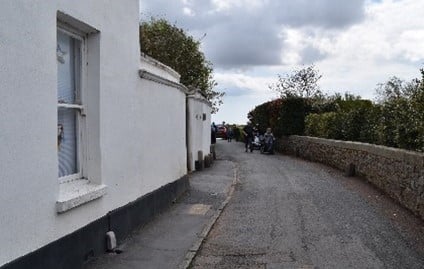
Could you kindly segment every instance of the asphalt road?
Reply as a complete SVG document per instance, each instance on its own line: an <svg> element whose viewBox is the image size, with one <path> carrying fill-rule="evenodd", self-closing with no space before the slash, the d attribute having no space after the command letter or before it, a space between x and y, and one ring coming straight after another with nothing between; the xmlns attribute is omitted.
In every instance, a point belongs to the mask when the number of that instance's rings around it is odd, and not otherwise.
<svg viewBox="0 0 424 269"><path fill-rule="evenodd" d="M414 216L360 178L346 178L341 172L322 165L283 155L262 155L257 151L245 153L242 143L230 143L220 140L216 146L218 158L234 161L238 169L238 184L231 200L214 226L192 264L192 268L388 268L424 268L424 222Z"/></svg>

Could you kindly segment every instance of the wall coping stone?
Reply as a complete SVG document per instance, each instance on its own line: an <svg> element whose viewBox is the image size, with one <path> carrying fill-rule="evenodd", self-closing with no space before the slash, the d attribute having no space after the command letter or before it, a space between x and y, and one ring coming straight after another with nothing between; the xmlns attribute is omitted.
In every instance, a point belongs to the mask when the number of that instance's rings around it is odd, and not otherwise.
<svg viewBox="0 0 424 269"><path fill-rule="evenodd" d="M359 142L345 141L313 137L292 135L288 139L302 140L306 140L315 143L327 145L340 148L362 151L375 155L381 156L389 159L393 159L401 161L405 161L411 164L418 166L424 167L424 154L422 153L395 148Z"/></svg>
<svg viewBox="0 0 424 269"><path fill-rule="evenodd" d="M144 53L141 53L140 62L140 69L146 69L146 71L149 67L158 70L163 71L165 75L166 73L166 78L174 82L179 82L180 80L180 74L170 67L153 58L149 56ZM149 72L154 73L156 74L154 75L160 75L153 71L154 70L149 70Z"/></svg>
<svg viewBox="0 0 424 269"><path fill-rule="evenodd" d="M150 71L144 69L140 69L139 72L139 74L140 78L148 80L161 84L180 90L182 93L187 94L187 88L183 85L179 83L172 81L150 72Z"/></svg>
<svg viewBox="0 0 424 269"><path fill-rule="evenodd" d="M193 99L203 103L207 105L212 108L212 104L200 93L200 90L195 89L197 90L193 93L189 92L187 96L188 99Z"/></svg>

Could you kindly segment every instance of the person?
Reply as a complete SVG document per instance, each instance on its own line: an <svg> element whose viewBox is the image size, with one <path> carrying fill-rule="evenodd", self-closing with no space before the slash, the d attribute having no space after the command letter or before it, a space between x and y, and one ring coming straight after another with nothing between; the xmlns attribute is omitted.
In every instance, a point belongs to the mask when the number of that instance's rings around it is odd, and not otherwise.
<svg viewBox="0 0 424 269"><path fill-rule="evenodd" d="M245 140L245 152L247 152L249 148L252 153L253 149L252 147L253 133L253 128L250 122L247 122L247 124L243 129L243 133Z"/></svg>
<svg viewBox="0 0 424 269"><path fill-rule="evenodd" d="M227 137L227 141L230 142L231 142L232 139L234 135L234 133L233 129L230 125L228 128Z"/></svg>
<svg viewBox="0 0 424 269"><path fill-rule="evenodd" d="M217 127L214 122L212 122L211 129L211 144L216 144L216 137Z"/></svg>
<svg viewBox="0 0 424 269"><path fill-rule="evenodd" d="M272 153L273 151L273 143L275 139L273 134L271 130L271 128L267 128L265 133L264 136L264 140L265 144L264 151L267 152Z"/></svg>

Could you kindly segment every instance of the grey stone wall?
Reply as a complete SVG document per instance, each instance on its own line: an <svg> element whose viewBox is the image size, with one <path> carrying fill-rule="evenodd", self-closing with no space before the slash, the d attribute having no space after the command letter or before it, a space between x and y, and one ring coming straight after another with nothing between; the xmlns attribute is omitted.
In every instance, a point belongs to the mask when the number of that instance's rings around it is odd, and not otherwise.
<svg viewBox="0 0 424 269"><path fill-rule="evenodd" d="M301 136L290 136L290 137L279 140L277 144L277 150L309 160L322 163L344 171L348 174L354 173L359 176L366 178L369 182L376 186L394 199L417 215L424 219L424 154L415 152L375 145L356 142L341 141Z"/></svg>

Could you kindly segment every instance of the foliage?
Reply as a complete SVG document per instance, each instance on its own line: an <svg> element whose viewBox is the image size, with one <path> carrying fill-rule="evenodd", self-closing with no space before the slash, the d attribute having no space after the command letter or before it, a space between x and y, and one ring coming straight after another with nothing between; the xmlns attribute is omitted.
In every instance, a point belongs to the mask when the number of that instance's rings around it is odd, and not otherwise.
<svg viewBox="0 0 424 269"><path fill-rule="evenodd" d="M305 99L301 98L291 98L287 99L278 99L264 103L255 107L256 108L249 112L248 117L252 124L257 127L263 133L269 126L273 131L274 135L278 137L284 135L303 134L304 126L304 120L307 108Z"/></svg>
<svg viewBox="0 0 424 269"><path fill-rule="evenodd" d="M366 142L424 152L424 70L422 68L420 78L407 83L395 77L378 86L377 92L378 96L377 103L348 93L322 97L318 99L307 99L300 96L286 95L279 99L259 105L249 113L248 117L253 123L273 128L276 136L298 134L305 134L311 136L333 139Z"/></svg>
<svg viewBox="0 0 424 269"><path fill-rule="evenodd" d="M212 103L213 109L213 113L218 111L218 108L222 103L223 92L219 92L214 90L217 85L213 78L213 71L212 64L205 57L203 53L200 49L200 42L187 34L183 29L179 28L175 25L172 25L164 19L159 19L151 18L151 20L140 24L140 42L141 52L150 56L171 67L181 75L180 82L188 87L198 88L207 99Z"/></svg>
<svg viewBox="0 0 424 269"><path fill-rule="evenodd" d="M307 110L307 106L306 99L298 97L296 98L289 98L283 101L280 119L278 126L276 129L276 133L287 136L290 135L303 135L305 127L305 118Z"/></svg>
<svg viewBox="0 0 424 269"><path fill-rule="evenodd" d="M424 71L421 70L422 78L413 80L412 82L407 83L395 77L391 78L388 82L379 85L377 91L382 112L379 124L379 142L386 145L408 149L418 149L424 152Z"/></svg>
<svg viewBox="0 0 424 269"><path fill-rule="evenodd" d="M275 84L269 86L270 89L278 93L282 99L295 98L303 98L307 100L317 100L322 99L323 95L318 85L318 82L322 77L316 69L314 65L306 67L293 71L292 74L288 74L285 76L278 75L278 82Z"/></svg>
<svg viewBox="0 0 424 269"><path fill-rule="evenodd" d="M377 92L377 103L373 103L368 100L362 100L358 97L347 95L343 98L339 95L335 97L328 98L335 108L334 112L317 113L311 114L306 117L306 129L305 133L308 135L326 138L364 142L378 144L411 150L424 151L424 71L421 70L422 79L416 79L407 83L395 77L392 78L385 83L378 85Z"/></svg>
<svg viewBox="0 0 424 269"><path fill-rule="evenodd" d="M375 140L374 123L379 109L375 109L371 101L356 98L354 99L340 99L334 100L336 109L331 112L309 114L306 118L306 135L315 136L332 139L367 142L371 142Z"/></svg>
<svg viewBox="0 0 424 269"><path fill-rule="evenodd" d="M266 128L271 127L274 132L275 136L279 134L279 130L278 128L281 117L282 99L275 99L277 100L270 101L262 104L256 107L251 111L249 112L248 117L252 124L258 128L260 132L265 132Z"/></svg>
<svg viewBox="0 0 424 269"><path fill-rule="evenodd" d="M339 130L340 125L340 121L337 117L337 113L333 112L328 112L321 114L316 114L316 113L308 115L305 120L305 135L326 138L332 138L336 139L341 136Z"/></svg>
<svg viewBox="0 0 424 269"><path fill-rule="evenodd" d="M242 131L241 131L240 127L236 126L233 127L234 135L234 139L237 141L243 141Z"/></svg>

